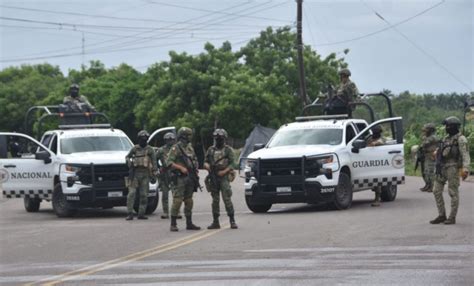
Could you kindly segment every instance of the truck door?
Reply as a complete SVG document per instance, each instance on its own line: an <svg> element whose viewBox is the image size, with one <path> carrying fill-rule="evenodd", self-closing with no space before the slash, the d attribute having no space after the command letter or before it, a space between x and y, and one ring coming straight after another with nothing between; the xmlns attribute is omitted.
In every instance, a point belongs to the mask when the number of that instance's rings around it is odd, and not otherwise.
<svg viewBox="0 0 474 286"><path fill-rule="evenodd" d="M400 116L395 118L390 118L377 121L371 124L361 131L348 145L351 150L351 172L354 190L358 190L369 189L376 186L380 186L395 185L404 183L405 166L403 142L403 135L402 120ZM382 127L382 137L383 145L375 146L367 146L367 142L372 135L371 129L376 126Z"/></svg>
<svg viewBox="0 0 474 286"><path fill-rule="evenodd" d="M42 199L50 199L52 195L54 175L53 168L55 159L55 155L43 145L34 139L26 135L17 133L4 133L0 132L0 142L5 143L6 148L6 152L0 152L0 188L4 198L11 198L34 197Z"/></svg>

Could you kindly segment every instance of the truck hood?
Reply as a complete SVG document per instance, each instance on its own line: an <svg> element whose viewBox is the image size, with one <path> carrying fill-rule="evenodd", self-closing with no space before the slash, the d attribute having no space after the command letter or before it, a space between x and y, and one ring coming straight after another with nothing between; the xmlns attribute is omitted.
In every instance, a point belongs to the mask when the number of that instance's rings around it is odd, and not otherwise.
<svg viewBox="0 0 474 286"><path fill-rule="evenodd" d="M312 156L322 154L333 153L340 148L340 146L322 145L295 145L291 146L286 146L267 148L261 149L249 154L248 158L253 159L259 159L257 158L266 159L296 158L304 156Z"/></svg>
<svg viewBox="0 0 474 286"><path fill-rule="evenodd" d="M125 164L125 158L129 151L103 151L101 152L85 152L69 154L61 154L62 161L66 163L87 164L93 163L96 164Z"/></svg>

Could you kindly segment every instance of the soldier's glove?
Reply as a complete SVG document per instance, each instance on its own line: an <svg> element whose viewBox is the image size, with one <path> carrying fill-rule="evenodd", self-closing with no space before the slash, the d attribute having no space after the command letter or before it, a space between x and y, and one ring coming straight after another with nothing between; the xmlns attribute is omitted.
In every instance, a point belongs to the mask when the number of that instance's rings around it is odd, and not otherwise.
<svg viewBox="0 0 474 286"><path fill-rule="evenodd" d="M227 174L227 170L225 168L224 170L218 171L217 175L220 177L222 177L226 175Z"/></svg>
<svg viewBox="0 0 474 286"><path fill-rule="evenodd" d="M467 169L463 169L463 171L461 175L463 181L466 180L469 175L469 170Z"/></svg>

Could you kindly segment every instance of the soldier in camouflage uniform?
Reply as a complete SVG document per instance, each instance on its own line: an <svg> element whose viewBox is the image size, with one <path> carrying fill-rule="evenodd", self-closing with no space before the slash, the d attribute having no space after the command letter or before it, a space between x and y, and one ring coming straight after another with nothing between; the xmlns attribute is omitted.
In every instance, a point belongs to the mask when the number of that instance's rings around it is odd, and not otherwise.
<svg viewBox="0 0 474 286"><path fill-rule="evenodd" d="M150 179L157 175L157 162L155 153L152 147L147 144L149 136L148 131L143 130L138 133L138 144L134 146L126 156L126 161L130 169L130 174L128 180L128 190L127 203L128 215L126 220L133 220L133 208L137 190L139 193L139 202L138 219L148 219L145 215L147 205Z"/></svg>
<svg viewBox="0 0 474 286"><path fill-rule="evenodd" d="M229 180L229 175L233 170L231 165L234 163L234 154L232 148L226 144L227 132L223 129L216 129L213 134L216 143L208 149L206 153L204 167L210 173L206 178L206 186L212 197L212 208L213 220L212 224L208 226L208 229L220 229L219 218L220 212L219 208L220 200L220 193L222 196L227 214L229 216L231 228L236 229L238 228L234 218L234 208L231 200L232 192Z"/></svg>
<svg viewBox="0 0 474 286"><path fill-rule="evenodd" d="M439 142L439 138L435 134L436 130L435 125L430 123L424 125L422 131L423 133L421 146L423 154L424 159L423 164L424 168L423 179L425 182L425 186L419 190L425 192L432 192L434 184L435 168L435 159L433 154L437 147Z"/></svg>
<svg viewBox="0 0 474 286"><path fill-rule="evenodd" d="M196 155L191 144L192 136L192 129L185 127L183 127L178 130L178 141L169 151L167 165L177 172L177 176L175 189L173 193L173 202L171 210L171 222L170 231L178 231L176 220L182 203L184 202L184 211L186 219L186 229L191 230L198 230L202 229L192 223L193 194L198 183L193 180L197 178L197 168L198 164ZM195 172L194 174L190 174L190 172Z"/></svg>
<svg viewBox="0 0 474 286"><path fill-rule="evenodd" d="M156 150L156 158L161 162L160 169L160 173L158 177L160 189L162 193L162 205L163 213L161 216L162 219L169 219L169 200L168 198L169 192L172 187L172 177L173 175L171 171L167 166L167 157L171 147L175 144L176 138L175 134L171 132L167 132L164 136L165 145L164 145Z"/></svg>
<svg viewBox="0 0 474 286"><path fill-rule="evenodd" d="M336 89L336 96L341 99L347 107L347 112L351 118L352 112L355 108L348 105L357 100L357 96L360 94L354 82L352 82L349 78L351 74L350 70L345 68L340 70L338 74L340 78L341 83Z"/></svg>
<svg viewBox="0 0 474 286"><path fill-rule="evenodd" d="M80 95L79 92L79 85L77 84L72 84L69 89L69 95L65 97L64 96L63 104L68 105L74 112L95 111L95 109L84 95ZM88 110L83 110L83 106L86 106Z"/></svg>
<svg viewBox="0 0 474 286"><path fill-rule="evenodd" d="M368 138L367 142L367 146L369 147L373 147L383 145L385 144L385 140L382 136L382 128L380 125L376 125L371 129L372 133L372 135ZM380 206L380 201L382 189L381 185L373 188L373 190L375 193L375 197L374 201L371 205L372 207L376 207Z"/></svg>
<svg viewBox="0 0 474 286"><path fill-rule="evenodd" d="M429 223L436 224L442 223L447 224L455 224L459 201L459 189L460 181L459 174L464 181L469 175L470 158L467 146L468 142L465 136L461 135L459 131L462 122L456 117L452 116L447 118L443 121L448 135L444 138L436 151L436 174L433 192L435 197L439 215ZM448 191L451 198L451 213L447 219L442 192L447 181L448 185Z"/></svg>

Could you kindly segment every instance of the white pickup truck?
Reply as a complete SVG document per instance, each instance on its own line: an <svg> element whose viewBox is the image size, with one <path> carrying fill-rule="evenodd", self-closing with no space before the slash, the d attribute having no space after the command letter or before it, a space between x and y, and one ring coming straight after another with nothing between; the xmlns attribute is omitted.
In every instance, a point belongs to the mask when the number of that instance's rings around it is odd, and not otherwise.
<svg viewBox="0 0 474 286"><path fill-rule="evenodd" d="M381 198L385 201L393 201L397 193L397 184L404 184L404 154L402 120L400 116L377 121L369 125L365 120L344 118L337 116L317 116L297 118L297 122L284 125L277 131L265 146L255 146L255 151L248 156L245 168L245 197L248 208L255 213L266 212L276 203L328 203L337 209L347 209L352 205L353 192L372 189L377 186L382 186ZM371 128L379 124L383 128L384 145L372 147L367 146L367 140L371 135Z"/></svg>
<svg viewBox="0 0 474 286"><path fill-rule="evenodd" d="M45 132L39 142L26 134L0 132L0 189L4 198L23 198L26 211L31 212L38 212L42 200L51 201L54 211L58 217L66 217L74 215L81 208L109 208L126 205L128 190L125 186L125 178L128 174L128 168L125 162L125 156L133 145L131 141L123 131L109 127L105 128L95 128L91 126L87 128L75 129L60 129ZM159 197L157 184L151 184L148 196L147 214L153 213L157 208ZM159 129L152 134L150 141L157 142L167 132L174 131L174 127Z"/></svg>

